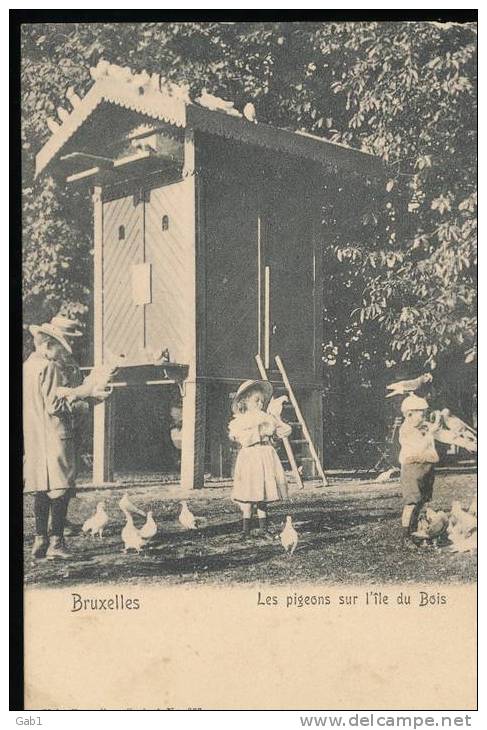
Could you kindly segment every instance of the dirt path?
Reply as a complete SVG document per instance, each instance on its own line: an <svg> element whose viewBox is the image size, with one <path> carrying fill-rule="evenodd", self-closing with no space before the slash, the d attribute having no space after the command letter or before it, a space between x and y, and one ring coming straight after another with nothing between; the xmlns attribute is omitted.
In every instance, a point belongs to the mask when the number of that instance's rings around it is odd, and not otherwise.
<svg viewBox="0 0 487 730"><path fill-rule="evenodd" d="M160 529L156 539L139 554L122 552L121 531L124 519L117 505L125 490L82 491L70 504L69 519L80 526L100 499L105 499L111 520L103 540L79 535L67 539L74 558L68 563L31 560L30 552L33 536L32 497L25 498L25 579L28 584L51 585L85 583L155 582L172 583L264 583L315 582L323 583L446 582L467 582L476 580L476 556L452 554L447 548L437 549L430 547L414 551L400 547L400 518L401 506L398 483L373 485L350 480L325 489L307 488L304 492L292 492L291 503L274 506L270 512L274 540L271 544L255 537L245 543L240 540L239 509L229 500L229 487L212 487L190 495L189 504L194 513L204 518L204 522L197 531L183 531L177 520L181 495L177 488L165 486L135 486L128 490L133 501L144 510L152 509ZM453 498L468 506L476 490L476 476L472 474L441 474L437 476L433 507L448 510ZM278 537L286 513L291 513L301 539L292 559L283 553ZM140 526L144 520L135 516L136 525Z"/></svg>

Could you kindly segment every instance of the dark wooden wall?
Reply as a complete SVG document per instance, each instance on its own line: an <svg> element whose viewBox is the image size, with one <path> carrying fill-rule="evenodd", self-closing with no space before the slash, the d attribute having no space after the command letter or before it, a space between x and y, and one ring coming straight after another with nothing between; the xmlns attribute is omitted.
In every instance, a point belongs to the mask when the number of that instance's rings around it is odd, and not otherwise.
<svg viewBox="0 0 487 730"><path fill-rule="evenodd" d="M319 217L308 167L298 160L286 160L278 155L207 137L200 141L199 165L201 172L202 212L200 226L204 230L206 314L206 354L202 374L209 377L239 379L256 376L255 353L264 351L264 273L266 265L270 267L270 286L271 356L280 354L292 379L308 383L317 381L316 352L316 318L315 305L321 289L315 286L315 232ZM259 343L259 273L260 277L260 348Z"/></svg>

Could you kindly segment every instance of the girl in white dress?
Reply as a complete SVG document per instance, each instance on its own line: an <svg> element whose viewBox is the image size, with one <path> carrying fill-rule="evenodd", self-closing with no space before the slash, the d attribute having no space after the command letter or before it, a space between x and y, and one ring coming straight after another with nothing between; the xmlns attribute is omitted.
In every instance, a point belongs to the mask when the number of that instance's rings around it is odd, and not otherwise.
<svg viewBox="0 0 487 730"><path fill-rule="evenodd" d="M256 505L260 533L263 537L267 535L267 503L288 499L286 476L281 463L272 443L272 439L288 437L292 428L264 410L272 397L272 385L266 381L248 380L241 384L234 398L232 405L234 416L229 425L229 434L231 439L239 443L241 447L238 454L235 466L232 499L238 503L242 511L242 531L244 540L249 537L252 509Z"/></svg>

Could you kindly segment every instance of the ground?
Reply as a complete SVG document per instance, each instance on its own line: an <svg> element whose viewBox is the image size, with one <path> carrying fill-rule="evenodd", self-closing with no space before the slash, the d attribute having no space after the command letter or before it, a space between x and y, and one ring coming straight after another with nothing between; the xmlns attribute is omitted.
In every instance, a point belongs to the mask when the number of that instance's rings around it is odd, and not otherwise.
<svg viewBox="0 0 487 730"><path fill-rule="evenodd" d="M274 540L270 543L254 536L248 543L240 540L239 508L230 501L230 487L218 485L191 493L187 502L194 514L204 519L196 531L184 531L178 522L180 492L177 486L146 484L107 490L81 489L69 508L69 520L80 525L93 513L97 502L104 498L111 519L102 541L80 534L66 539L74 558L68 562L31 560L30 552L33 536L33 501L30 495L25 497L25 579L28 584L72 586L77 583L203 583L224 584L237 583L274 584L295 582L334 583L467 582L476 580L476 555L451 553L447 548L426 547L411 551L401 546L399 482L381 484L349 479L335 479L327 489L308 482L302 491L291 491L291 502L274 505L269 512ZM159 527L158 536L139 554L131 552L124 554L120 534L124 520L117 503L126 490L135 504L145 511L151 508ZM448 510L454 498L467 507L476 491L476 475L472 473L442 473L437 475L433 504L435 508ZM278 538L285 516L290 513L300 537L297 549L292 557L285 554ZM144 520L136 515L135 522L139 527Z"/></svg>

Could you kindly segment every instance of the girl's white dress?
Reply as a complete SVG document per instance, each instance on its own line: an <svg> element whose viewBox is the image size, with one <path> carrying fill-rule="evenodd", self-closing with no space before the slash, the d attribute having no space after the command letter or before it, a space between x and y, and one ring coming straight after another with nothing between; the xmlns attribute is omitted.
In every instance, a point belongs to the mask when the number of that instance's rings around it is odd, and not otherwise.
<svg viewBox="0 0 487 730"><path fill-rule="evenodd" d="M270 441L270 437L274 435L280 438L288 437L291 432L291 427L271 415L261 411L253 411L235 415L229 425L229 434L231 439L239 443L241 447L236 459L232 497L234 501L255 503L262 502L272 502L288 498L287 483L283 468L278 456Z"/></svg>

